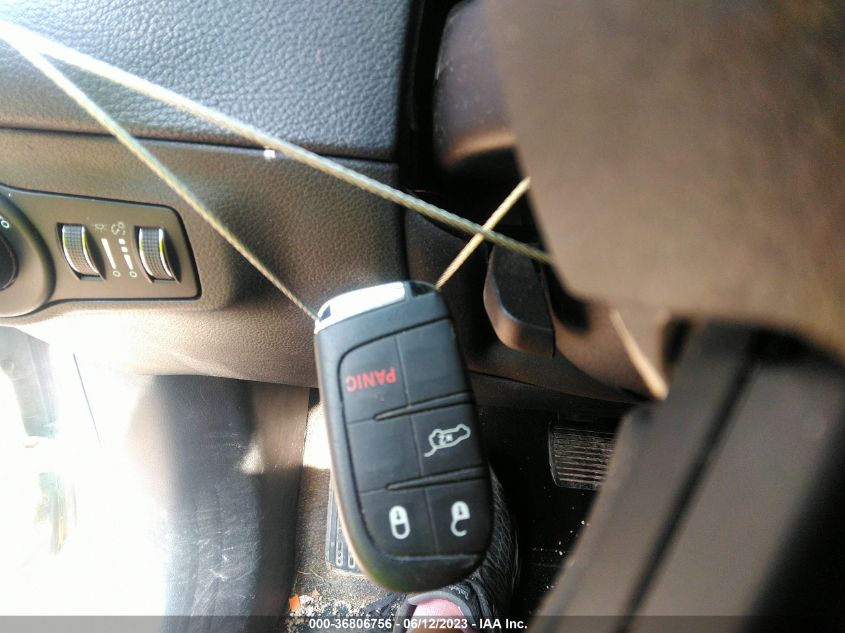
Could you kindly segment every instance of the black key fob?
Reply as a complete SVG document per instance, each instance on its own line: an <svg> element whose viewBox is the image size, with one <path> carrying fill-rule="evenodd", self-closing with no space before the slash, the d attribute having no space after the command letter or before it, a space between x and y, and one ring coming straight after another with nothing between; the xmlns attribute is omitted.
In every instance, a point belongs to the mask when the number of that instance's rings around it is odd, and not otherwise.
<svg viewBox="0 0 845 633"><path fill-rule="evenodd" d="M473 401L446 303L432 285L418 282L395 282L346 293L327 302L320 310L314 336L321 395L328 431L336 496L346 537L360 567L378 584L396 591L421 591L441 587L466 577L482 559L491 534L491 494L488 468L482 449Z"/></svg>

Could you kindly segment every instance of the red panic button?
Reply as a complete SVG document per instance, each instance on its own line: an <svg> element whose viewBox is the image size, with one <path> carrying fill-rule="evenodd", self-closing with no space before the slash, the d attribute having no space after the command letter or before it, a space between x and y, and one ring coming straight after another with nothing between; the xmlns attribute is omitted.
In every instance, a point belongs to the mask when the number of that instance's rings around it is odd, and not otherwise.
<svg viewBox="0 0 845 633"><path fill-rule="evenodd" d="M407 406L406 392L395 337L387 337L355 349L348 353L341 362L339 376L343 395L344 411L347 422L354 422L372 418L383 412Z"/></svg>
<svg viewBox="0 0 845 633"><path fill-rule="evenodd" d="M356 374L347 376L343 379L344 383L344 388L347 393L351 393L360 390L397 383L397 374L395 366Z"/></svg>

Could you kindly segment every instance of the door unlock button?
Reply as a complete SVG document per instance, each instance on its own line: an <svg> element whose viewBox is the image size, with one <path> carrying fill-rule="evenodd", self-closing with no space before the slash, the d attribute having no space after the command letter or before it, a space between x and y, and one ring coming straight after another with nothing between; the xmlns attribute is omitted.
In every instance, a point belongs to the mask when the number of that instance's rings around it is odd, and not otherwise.
<svg viewBox="0 0 845 633"><path fill-rule="evenodd" d="M490 518L489 514L490 502L490 485L487 479L474 480L428 487L426 489L438 551L440 555L451 554L469 554L482 552L486 548L489 535Z"/></svg>
<svg viewBox="0 0 845 633"><path fill-rule="evenodd" d="M468 505L463 501L455 501L451 507L451 515L452 521L450 527L450 529L454 536L461 538L467 535L467 530L458 526L462 522L470 519L471 517L470 511Z"/></svg>

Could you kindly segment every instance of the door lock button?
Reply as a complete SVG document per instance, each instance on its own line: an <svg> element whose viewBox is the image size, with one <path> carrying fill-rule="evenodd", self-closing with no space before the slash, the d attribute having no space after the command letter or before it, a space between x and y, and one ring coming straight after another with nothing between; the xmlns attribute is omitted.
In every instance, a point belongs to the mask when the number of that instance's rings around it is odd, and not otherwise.
<svg viewBox="0 0 845 633"><path fill-rule="evenodd" d="M431 554L433 539L424 490L416 490L366 493L361 495L364 518L369 532L375 543L384 551L393 555L412 555Z"/></svg>

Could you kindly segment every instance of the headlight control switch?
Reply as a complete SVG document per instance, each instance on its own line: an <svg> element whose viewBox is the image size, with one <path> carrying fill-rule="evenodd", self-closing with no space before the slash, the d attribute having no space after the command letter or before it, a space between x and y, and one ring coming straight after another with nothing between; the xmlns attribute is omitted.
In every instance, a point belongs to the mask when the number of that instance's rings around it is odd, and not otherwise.
<svg viewBox="0 0 845 633"><path fill-rule="evenodd" d="M0 234L0 290L5 289L13 283L17 275L18 268L16 255L11 247L5 239Z"/></svg>
<svg viewBox="0 0 845 633"><path fill-rule="evenodd" d="M346 536L359 566L376 582L395 591L420 591L444 586L468 575L483 558L491 532L491 496L489 474L480 439L473 401L447 307L441 294L428 284L417 282L394 282L350 292L330 300L320 310L315 332L315 347L322 400L328 428L336 496Z"/></svg>

